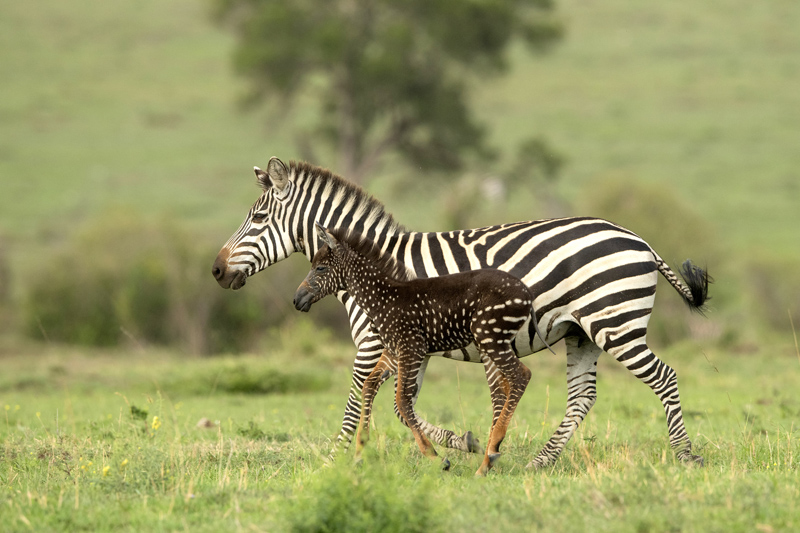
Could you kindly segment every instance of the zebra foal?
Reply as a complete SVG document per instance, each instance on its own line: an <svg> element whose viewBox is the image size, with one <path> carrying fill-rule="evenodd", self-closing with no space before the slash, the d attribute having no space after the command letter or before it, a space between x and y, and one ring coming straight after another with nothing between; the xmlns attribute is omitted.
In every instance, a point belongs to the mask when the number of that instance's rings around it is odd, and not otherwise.
<svg viewBox="0 0 800 533"><path fill-rule="evenodd" d="M496 379L506 398L499 414L494 417L484 458L475 475L484 476L500 456L499 448L515 409L530 380L531 373L514 354L510 344L532 312L532 296L523 282L509 274L495 269L483 269L435 278L411 279L404 267L360 235L343 230L328 231L317 223L317 232L325 244L314 256L310 271L297 290L293 303L298 310L308 311L313 303L328 295L343 290L348 291L375 326L385 348L380 361L365 381L362 393L362 409L356 440L357 457L366 441L372 402L385 370L391 369L387 357L394 357L398 374L395 402L423 454L432 458L438 457L434 447L422 432L413 404L418 392L418 374L427 353L459 349L474 343L483 357L492 361L498 371ZM449 469L449 460L443 459L444 468Z"/></svg>

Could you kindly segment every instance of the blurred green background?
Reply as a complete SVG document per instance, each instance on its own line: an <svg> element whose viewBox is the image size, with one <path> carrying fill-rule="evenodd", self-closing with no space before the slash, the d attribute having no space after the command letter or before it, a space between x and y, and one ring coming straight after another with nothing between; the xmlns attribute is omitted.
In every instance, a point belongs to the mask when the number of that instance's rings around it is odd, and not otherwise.
<svg viewBox="0 0 800 533"><path fill-rule="evenodd" d="M182 354L265 353L276 329L307 320L325 323L338 336L347 338L346 316L335 301L326 302L311 318L299 318L291 307L292 290L306 272L307 261L296 256L253 278L242 292L222 291L210 275L211 262L259 194L251 169L275 155L286 161L305 157L295 140L315 120L315 106L303 100L288 113L279 104L242 108L248 85L232 68L235 34L213 20L211 2L195 0L112 2L44 0L24 3L1 0L0 9L0 354L34 351L44 343L131 347L166 346ZM800 18L800 4L792 0L644 3L626 0L586 3L562 0L555 11L566 33L546 54L533 55L518 41L509 46L507 74L469 79L469 101L498 155L492 164L424 175L392 153L363 183L409 229L431 231L565 215L595 215L617 222L645 237L674 268L688 256L715 276L708 320L695 321L665 285L659 293L651 335L657 346L692 337L748 354L768 338L793 349L790 315L800 323ZM555 165L552 174L524 176L514 173L520 146L540 138ZM319 146L313 163L339 171L334 152Z"/></svg>

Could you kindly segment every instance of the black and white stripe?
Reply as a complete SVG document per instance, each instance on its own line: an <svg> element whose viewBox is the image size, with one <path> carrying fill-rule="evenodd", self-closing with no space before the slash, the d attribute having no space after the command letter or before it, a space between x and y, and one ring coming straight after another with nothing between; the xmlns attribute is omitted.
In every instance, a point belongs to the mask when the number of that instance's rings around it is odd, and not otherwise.
<svg viewBox="0 0 800 533"><path fill-rule="evenodd" d="M437 233L407 232L384 210L384 206L354 186L327 171L304 163L292 163L287 167L273 157L267 172L256 171L264 191L244 222L219 253L213 272L221 286L239 288L246 278L299 250L310 260L318 248L313 227L316 221L326 227L345 228L364 234L403 263L414 277L429 277L486 267L504 270L525 281L535 296L536 320L549 345L564 337L567 348L568 407L560 426L529 466L541 467L553 463L596 400L596 362L602 350L610 354L655 391L666 411L670 443L682 460L703 461L693 454L682 416L675 373L646 346L646 331L654 300L659 271L692 308L700 308L706 298L708 275L687 262L682 272L688 288L645 241L630 231L602 219L579 217L513 223L477 229ZM352 337L358 349L339 442L349 443L360 417L362 384L380 358L384 347L368 320L346 292L337 295L349 314ZM520 358L544 348L529 319L511 345ZM432 441L468 452L467 443L453 433L423 421L422 430ZM482 361L473 344L466 349L434 355L484 364L488 379L497 374L490 361ZM493 402L501 395L492 391Z"/></svg>

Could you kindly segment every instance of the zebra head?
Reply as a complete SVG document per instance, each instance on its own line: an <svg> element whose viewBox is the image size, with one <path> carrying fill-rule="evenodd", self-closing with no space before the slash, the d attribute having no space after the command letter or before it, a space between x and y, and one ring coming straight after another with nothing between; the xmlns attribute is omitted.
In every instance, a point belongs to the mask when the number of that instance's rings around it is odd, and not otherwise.
<svg viewBox="0 0 800 533"><path fill-rule="evenodd" d="M246 218L239 228L221 249L212 266L212 273L221 287L237 290L244 286L246 279L269 266L286 258L292 253L300 249L301 244L296 244L289 226L288 208L295 193L294 182L290 180L287 168L280 159L272 156L265 171L255 166L254 170L259 184L263 191L248 213Z"/></svg>
<svg viewBox="0 0 800 533"><path fill-rule="evenodd" d="M316 223L317 234L324 244L313 257L311 268L308 274L296 291L293 302L296 308L303 312L308 312L312 304L327 296L345 288L343 257L342 245L335 237L318 223Z"/></svg>

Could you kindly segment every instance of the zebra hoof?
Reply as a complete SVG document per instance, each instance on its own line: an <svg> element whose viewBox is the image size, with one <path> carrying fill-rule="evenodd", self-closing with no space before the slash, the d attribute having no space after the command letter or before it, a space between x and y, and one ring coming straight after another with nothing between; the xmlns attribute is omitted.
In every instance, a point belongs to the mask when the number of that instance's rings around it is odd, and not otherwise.
<svg viewBox="0 0 800 533"><path fill-rule="evenodd" d="M704 466L704 458L701 456L691 454L681 460L685 463L697 465L697 466L702 467Z"/></svg>
<svg viewBox="0 0 800 533"><path fill-rule="evenodd" d="M450 461L446 458L443 458L442 461L442 470L445 471L449 471L451 466L451 465Z"/></svg>
<svg viewBox="0 0 800 533"><path fill-rule="evenodd" d="M475 438L471 431L467 431L462 438L466 443L468 453L484 454L484 449L480 446L479 440Z"/></svg>
<svg viewBox="0 0 800 533"><path fill-rule="evenodd" d="M539 459L540 458L536 458L530 462L526 465L526 469L533 470L540 470L550 465L550 463Z"/></svg>

